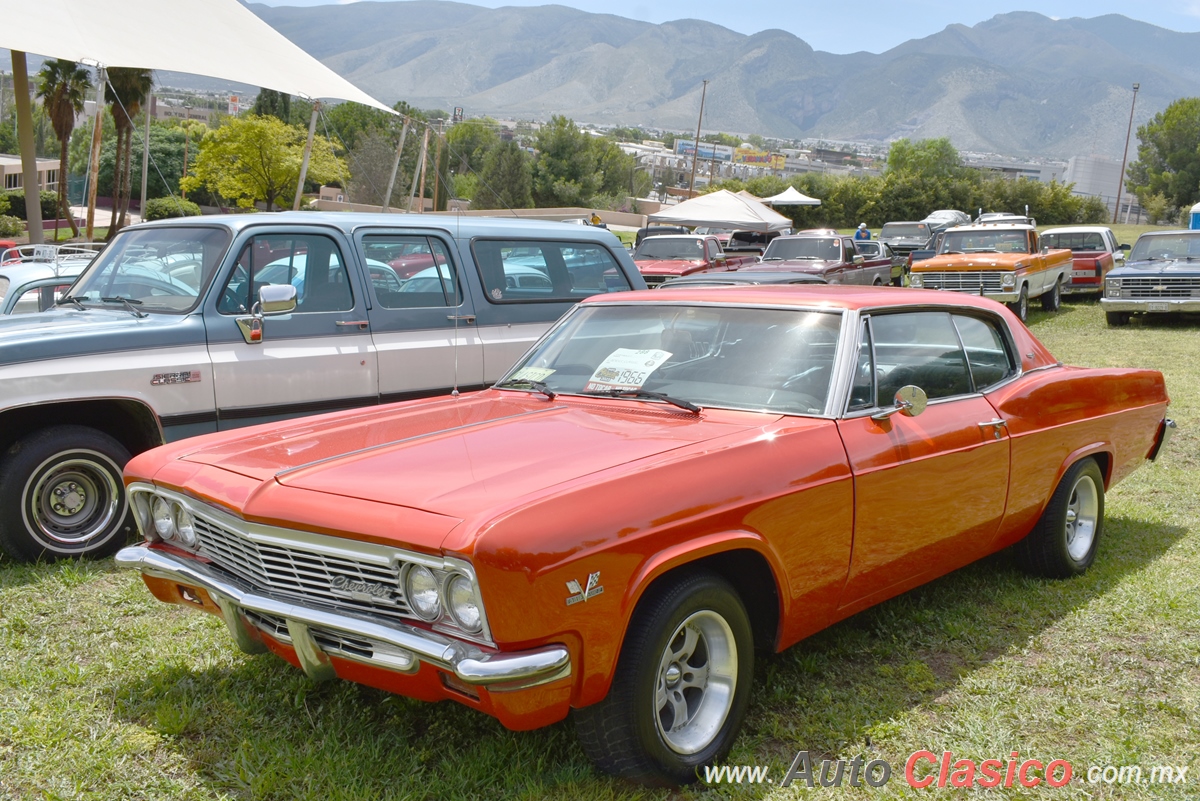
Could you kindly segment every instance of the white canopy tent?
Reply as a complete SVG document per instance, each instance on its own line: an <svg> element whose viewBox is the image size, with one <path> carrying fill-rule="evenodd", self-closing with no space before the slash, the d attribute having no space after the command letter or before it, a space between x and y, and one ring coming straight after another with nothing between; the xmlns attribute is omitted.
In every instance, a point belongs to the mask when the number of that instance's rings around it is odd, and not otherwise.
<svg viewBox="0 0 1200 801"><path fill-rule="evenodd" d="M790 219L776 212L759 202L724 190L719 190L709 194L698 196L648 216L650 222L697 226L716 226L755 231L770 231L787 229L793 224Z"/></svg>
<svg viewBox="0 0 1200 801"><path fill-rule="evenodd" d="M245 83L315 100L325 98L355 101L385 111L392 111L312 57L235 0L122 0L118 8L95 0L0 0L0 46L12 51L14 79L31 242L42 242L40 211L37 202L37 180L29 104L23 101L21 86L28 86L25 53L75 61L89 66L133 68L185 72ZM315 124L315 111L309 137Z"/></svg>
<svg viewBox="0 0 1200 801"><path fill-rule="evenodd" d="M804 195L794 188L789 186L785 191L776 195L762 199L763 203L773 206L780 205L821 205L821 200Z"/></svg>

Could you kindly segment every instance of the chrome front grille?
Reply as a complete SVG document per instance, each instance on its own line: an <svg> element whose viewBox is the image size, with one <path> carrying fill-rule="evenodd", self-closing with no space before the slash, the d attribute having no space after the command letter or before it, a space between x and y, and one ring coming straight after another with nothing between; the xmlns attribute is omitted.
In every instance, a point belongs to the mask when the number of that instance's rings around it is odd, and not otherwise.
<svg viewBox="0 0 1200 801"><path fill-rule="evenodd" d="M980 294L981 290L984 294L998 293L1005 291L1001 284L1002 272L990 271L971 271L925 272L919 272L923 288Z"/></svg>
<svg viewBox="0 0 1200 801"><path fill-rule="evenodd" d="M663 275L648 275L642 274L645 282L649 288L654 288L660 285L673 276Z"/></svg>
<svg viewBox="0 0 1200 801"><path fill-rule="evenodd" d="M1200 277L1145 277L1121 278L1121 297L1136 298L1191 298L1200 297Z"/></svg>
<svg viewBox="0 0 1200 801"><path fill-rule="evenodd" d="M407 671L415 665L415 657L410 653L391 646L341 632L311 627L309 633L323 653L357 661ZM285 644L293 644L285 618L246 610L241 613L256 627L276 640Z"/></svg>
<svg viewBox="0 0 1200 801"><path fill-rule="evenodd" d="M195 528L199 541L199 553L220 567L256 586L305 600L322 602L341 609L399 620L413 617L401 589L399 577L400 564L379 565L345 555L334 555L303 547L301 543L276 544L254 541L237 531L196 515Z"/></svg>

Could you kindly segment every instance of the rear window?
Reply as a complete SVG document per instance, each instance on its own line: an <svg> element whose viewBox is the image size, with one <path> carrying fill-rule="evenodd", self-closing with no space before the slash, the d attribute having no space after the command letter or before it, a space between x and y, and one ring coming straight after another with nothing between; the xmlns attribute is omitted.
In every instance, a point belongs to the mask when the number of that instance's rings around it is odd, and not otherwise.
<svg viewBox="0 0 1200 801"><path fill-rule="evenodd" d="M898 238L928 238L930 235L930 228L928 224L922 223L887 223L881 228L880 238L889 238L893 237Z"/></svg>
<svg viewBox="0 0 1200 801"><path fill-rule="evenodd" d="M632 288L611 252L601 244L580 242L526 240L474 240L472 250L488 300L493 303L575 301L592 295L627 290Z"/></svg>
<svg viewBox="0 0 1200 801"><path fill-rule="evenodd" d="M1055 249L1069 249L1073 251L1101 251L1105 250L1104 240L1101 234L1097 232L1076 232L1072 233L1045 233L1041 238L1041 245Z"/></svg>

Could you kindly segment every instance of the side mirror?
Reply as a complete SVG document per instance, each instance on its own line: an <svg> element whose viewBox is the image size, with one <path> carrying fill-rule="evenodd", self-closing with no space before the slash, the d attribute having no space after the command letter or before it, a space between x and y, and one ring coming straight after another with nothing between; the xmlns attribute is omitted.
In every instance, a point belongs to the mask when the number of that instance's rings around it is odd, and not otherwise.
<svg viewBox="0 0 1200 801"><path fill-rule="evenodd" d="M864 257L861 255L855 255L852 260L855 265L864 263Z"/></svg>
<svg viewBox="0 0 1200 801"><path fill-rule="evenodd" d="M1044 255L1048 254L1050 250L1049 246L1042 246L1041 251L1042 255Z"/></svg>
<svg viewBox="0 0 1200 801"><path fill-rule="evenodd" d="M925 410L928 400L926 392L916 385L907 385L898 389L894 396L894 406L883 410L871 417L875 420L882 420L887 419L897 413L910 417L918 416Z"/></svg>
<svg viewBox="0 0 1200 801"><path fill-rule="evenodd" d="M263 317L289 313L295 310L297 303L297 288L290 284L269 284L260 288L257 301L252 308L250 315L237 317L236 321L246 344L260 344L263 338Z"/></svg>
<svg viewBox="0 0 1200 801"><path fill-rule="evenodd" d="M1127 252L1131 250L1131 245L1123 243L1118 246L1118 250Z"/></svg>

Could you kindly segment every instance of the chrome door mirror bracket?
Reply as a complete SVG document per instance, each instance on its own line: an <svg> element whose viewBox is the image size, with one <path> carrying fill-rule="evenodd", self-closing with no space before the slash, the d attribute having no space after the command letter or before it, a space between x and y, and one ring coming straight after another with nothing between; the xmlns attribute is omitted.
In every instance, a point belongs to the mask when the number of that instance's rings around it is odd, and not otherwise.
<svg viewBox="0 0 1200 801"><path fill-rule="evenodd" d="M259 288L258 301L252 306L250 315L235 318L244 340L248 344L260 344L263 338L263 321L265 316L286 314L295 310L297 303L297 288L290 284L269 284Z"/></svg>
<svg viewBox="0 0 1200 801"><path fill-rule="evenodd" d="M925 410L928 401L927 394L920 387L913 385L907 385L898 389L894 396L894 406L883 410L871 416L873 420L885 420L898 413L911 417L919 415Z"/></svg>

